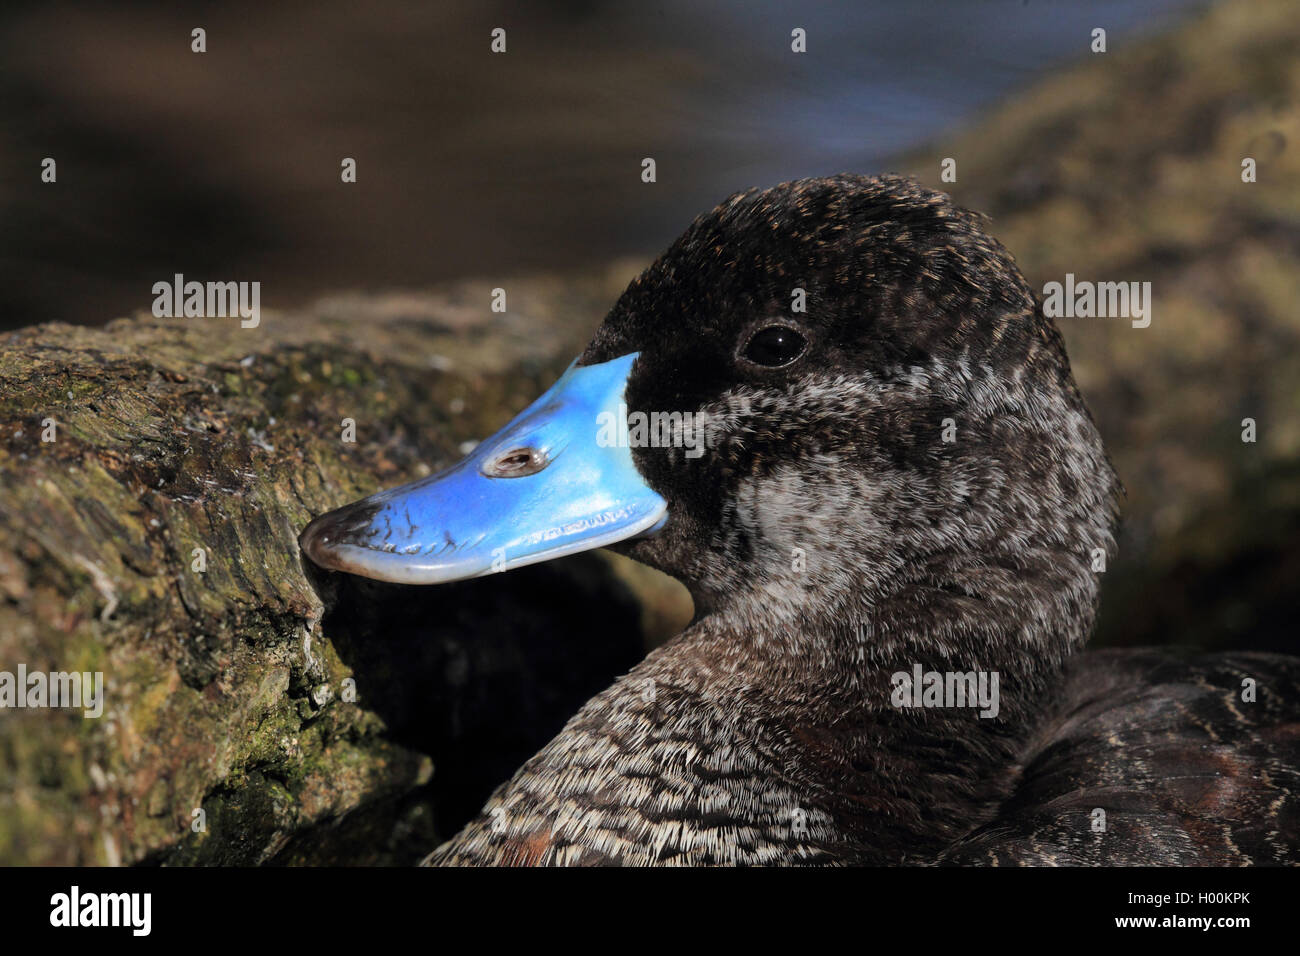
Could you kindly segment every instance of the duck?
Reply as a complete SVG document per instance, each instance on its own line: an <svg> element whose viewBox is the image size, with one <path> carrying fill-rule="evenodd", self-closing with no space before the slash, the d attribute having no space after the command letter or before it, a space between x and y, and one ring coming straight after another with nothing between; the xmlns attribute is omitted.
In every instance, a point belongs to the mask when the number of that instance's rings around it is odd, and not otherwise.
<svg viewBox="0 0 1300 956"><path fill-rule="evenodd" d="M840 174L738 192L697 220L621 294L585 349L549 391L450 469L316 517L300 535L301 551L325 570L422 585L487 575L593 548L610 548L679 579L696 608L690 624L583 706L560 732L493 793L479 815L425 858L426 865L1240 865L1300 863L1300 657L1240 651L1198 656L1163 650L1082 650L1093 626L1105 562L1114 558L1122 487L1074 378L1060 332L985 218L905 176Z"/></svg>

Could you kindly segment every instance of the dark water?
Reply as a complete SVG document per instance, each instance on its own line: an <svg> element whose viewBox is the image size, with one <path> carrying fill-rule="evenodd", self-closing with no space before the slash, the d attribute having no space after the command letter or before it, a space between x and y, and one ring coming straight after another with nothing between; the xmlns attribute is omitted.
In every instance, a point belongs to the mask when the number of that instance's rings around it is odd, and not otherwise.
<svg viewBox="0 0 1300 956"><path fill-rule="evenodd" d="M443 4L327 2L316 4L10 4L0 14L0 101L6 133L0 159L0 328L52 320L97 323L150 304L152 283L180 271L190 278L262 282L262 304L283 307L339 288L417 287L458 275L504 277L532 270L587 270L617 255L653 255L695 215L737 189L820 173L883 170L890 156L939 136L1059 65L1087 56L1091 28L1105 26L1112 51L1196 8L1196 0L1073 3L1002 0L876 3L678 2L653 3ZM341 185L338 166L344 156L358 160L359 183ZM507 29L507 54L489 53L489 32L498 25ZM58 162L58 183L39 182L41 160L48 155ZM190 30L206 28L208 53L190 52ZM793 27L807 30L807 54L789 51ZM642 158L656 159L658 182L641 182Z"/></svg>

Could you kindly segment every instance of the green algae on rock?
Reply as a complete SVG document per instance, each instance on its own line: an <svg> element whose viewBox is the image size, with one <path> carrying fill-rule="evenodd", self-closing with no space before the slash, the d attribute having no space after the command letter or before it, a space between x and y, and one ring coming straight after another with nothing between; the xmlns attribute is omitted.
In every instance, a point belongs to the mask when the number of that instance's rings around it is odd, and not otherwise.
<svg viewBox="0 0 1300 956"><path fill-rule="evenodd" d="M353 608L332 635L320 596L340 586L301 561L296 536L314 514L395 481L415 478L460 456L459 447L498 426L562 370L627 277L626 270L584 282L537 280L511 284L511 312L491 314L489 287L467 283L436 294L338 297L299 314L266 313L258 329L199 319L124 318L99 329L50 324L9 334L0 345L0 667L101 673L106 685L103 717L50 708L0 712L0 864L119 863L405 862L428 848L441 826L454 826L520 758L641 652L636 605L600 561L573 562L541 575L508 575L494 582L491 613L469 614L476 592L388 591L366 614ZM442 677L456 671L491 672L472 689ZM620 622L627 641L613 646L593 621ZM409 841L360 839L381 831L413 833ZM440 751L457 771L454 781L439 778ZM342 441L345 418L355 423L355 444ZM504 680L507 701L489 697Z"/></svg>

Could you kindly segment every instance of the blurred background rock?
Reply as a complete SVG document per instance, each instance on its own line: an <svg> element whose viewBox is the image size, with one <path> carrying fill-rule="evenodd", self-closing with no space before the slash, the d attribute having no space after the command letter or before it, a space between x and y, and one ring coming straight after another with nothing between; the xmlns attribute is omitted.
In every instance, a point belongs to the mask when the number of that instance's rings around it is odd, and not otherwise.
<svg viewBox="0 0 1300 956"><path fill-rule="evenodd" d="M941 0L935 3L613 2L570 0L531 3L369 0L306 3L40 2L0 4L0 112L6 124L0 159L0 321L11 327L56 319L95 325L148 304L152 283L173 273L262 280L265 304L289 308L334 290L410 288L460 276L505 277L528 271L586 271L613 255L654 256L696 215L740 188L842 170L878 171L889 158L1070 61L1086 56L1092 26L1105 25L1116 53L1195 6L1185 0L1072 3L1013 0ZM796 25L808 31L809 53L792 55L789 36ZM640 161L648 155L658 160L658 184L640 182ZM40 161L58 160L58 187L39 183ZM358 183L340 184L341 158L358 159ZM508 53L489 52L490 30L507 29ZM190 31L206 29L207 53L191 53Z"/></svg>
<svg viewBox="0 0 1300 956"><path fill-rule="evenodd" d="M182 271L188 279L261 280L263 305L296 316L286 327L330 326L248 370L230 431L241 435L292 368L329 366L346 392L347 327L387 393L366 399L368 411L396 422L383 444L327 465L295 509L321 508L445 460L459 442L506 420L594 328L624 282L699 213L737 189L839 171L908 173L985 213L1036 289L1071 272L1081 279L1153 283L1153 323L1141 330L1122 319L1059 319L1078 378L1128 490L1119 559L1108 569L1096 644L1296 650L1300 537L1300 17L1294 0L1063 3L1016 0L844 4L710 3L399 4L386 1L305 5L7 4L0 14L0 101L7 131L0 152L0 329L57 320L93 326L149 306L152 284ZM627 665L628 647L594 657L588 672L502 646L489 664L530 725L485 756L464 729L496 706L485 695L432 717L404 690L350 730L352 775L326 799L340 763L262 780L266 765L249 747L229 758L235 778L197 774L186 785L245 833L244 845L176 843L161 830L124 845L123 858L170 862L403 862L412 851L382 843L396 832L447 832L580 697ZM324 625L339 669L370 680L369 699L458 658L457 631L496 627L466 620L494 602L470 586L434 628L437 648L409 637L421 604L389 593L372 603L400 608L379 629L406 634L407 651L377 651L360 639L378 626L334 610ZM31 737L0 746L26 803L24 860L98 859L93 825L73 845L55 846L66 818L30 803L42 786L75 815L85 773L64 775ZM436 435L442 409L414 409L426 363L391 342L363 350L369 324L394 321L458 340L444 351L469 368L491 351L494 370L438 381L476 405ZM612 555L604 559L638 600L614 592L607 612L639 621L648 646L676 633L691 611L680 586ZM520 576L493 619L526 641L545 628L519 610L548 615L558 578ZM574 595L609 590L607 568L580 559L559 572ZM339 397L313 393L310 410L280 409L286 430L337 418ZM553 682L542 718L502 659ZM472 779L469 790L434 796L436 824L413 795L451 775ZM494 340L486 289L508 288L513 318ZM17 349L78 340L73 329L11 339ZM315 800L316 812L284 810L284 779ZM38 514L38 500L0 491L0 512ZM309 590L294 576L276 600L306 607ZM148 345L135 326L98 341ZM339 183L341 158L357 158L358 183ZM489 53L489 31L507 29L508 54ZM790 29L808 30L808 54L790 53ZM39 183L43 157L58 160L58 184ZM207 30L207 54L189 52L193 27ZM1089 52L1093 27L1107 29L1107 53ZM640 160L657 160L658 183L641 183ZM1241 182L1242 158L1257 160L1258 182ZM957 182L940 181L940 160L956 159ZM1245 417L1257 421L1258 442L1240 441ZM418 756L431 753L436 764L431 785Z"/></svg>

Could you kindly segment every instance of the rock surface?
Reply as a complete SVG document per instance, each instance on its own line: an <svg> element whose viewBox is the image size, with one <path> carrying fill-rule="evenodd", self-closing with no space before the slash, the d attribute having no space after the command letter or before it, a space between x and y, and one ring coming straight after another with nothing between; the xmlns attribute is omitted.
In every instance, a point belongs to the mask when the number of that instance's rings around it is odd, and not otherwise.
<svg viewBox="0 0 1300 956"><path fill-rule="evenodd" d="M410 862L469 814L586 699L642 655L639 608L604 560L590 556L442 589L380 585L321 572L300 557L295 536L312 516L387 485L416 478L461 456L461 444L487 435L558 376L629 276L625 269L585 282L532 281L509 284L509 313L491 314L489 288L471 283L436 294L333 299L303 314L266 314L257 329L242 329L237 319L131 319L96 330L56 324L12 333L0 345L0 670L103 672L104 714L96 720L69 709L0 710L0 863L137 863ZM356 443L343 442L344 419L355 421Z"/></svg>

